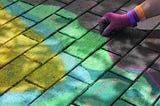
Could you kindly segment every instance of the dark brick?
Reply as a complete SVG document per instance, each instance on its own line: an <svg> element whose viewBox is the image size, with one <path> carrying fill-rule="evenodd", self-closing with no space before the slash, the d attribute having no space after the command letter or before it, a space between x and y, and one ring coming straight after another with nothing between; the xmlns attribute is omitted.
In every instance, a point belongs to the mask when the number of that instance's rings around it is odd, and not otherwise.
<svg viewBox="0 0 160 106"><path fill-rule="evenodd" d="M112 40L107 43L108 44L104 46L108 46L103 48L108 49L109 49L109 50L115 53L123 56L125 54L139 42L140 42L147 33L141 30L137 29L135 29L127 28L123 30L119 32L118 32L111 37L113 37Z"/></svg>
<svg viewBox="0 0 160 106"><path fill-rule="evenodd" d="M56 0L58 1L66 3L69 3L73 1L74 0Z"/></svg>
<svg viewBox="0 0 160 106"><path fill-rule="evenodd" d="M92 106L111 106L111 105L124 91L129 85L130 83L131 82L118 76L109 72L107 73L92 86L82 95L74 102L79 106L90 104Z"/></svg>
<svg viewBox="0 0 160 106"><path fill-rule="evenodd" d="M141 45L145 47L150 48L159 52L160 52L160 30L154 30L142 43Z"/></svg>
<svg viewBox="0 0 160 106"><path fill-rule="evenodd" d="M160 71L157 71L153 69L151 69L147 72L151 75L152 75L152 76L156 82L160 85Z"/></svg>
<svg viewBox="0 0 160 106"><path fill-rule="evenodd" d="M136 28L144 30L153 30L154 27L159 23L160 15L159 16L153 17L140 22L139 22L137 27Z"/></svg>
<svg viewBox="0 0 160 106"><path fill-rule="evenodd" d="M92 6L96 4L97 3L92 0L86 0L88 1L84 0L76 0L70 4L66 7L64 9L68 10L78 15L79 15L91 8ZM89 2L89 6L88 4Z"/></svg>
<svg viewBox="0 0 160 106"><path fill-rule="evenodd" d="M65 4L57 1L55 0L48 0L42 4L49 5L58 6L62 7L66 5Z"/></svg>
<svg viewBox="0 0 160 106"><path fill-rule="evenodd" d="M85 13L87 14L82 15L79 19L81 25L88 29L90 29L97 25L98 23L98 21L100 17L96 15L89 13Z"/></svg>
<svg viewBox="0 0 160 106"><path fill-rule="evenodd" d="M121 9L127 11L130 9L132 9L136 6L145 1L143 0L130 0L127 4L122 7Z"/></svg>
<svg viewBox="0 0 160 106"><path fill-rule="evenodd" d="M160 57L154 64L152 67L153 68L159 71L160 71Z"/></svg>
<svg viewBox="0 0 160 106"><path fill-rule="evenodd" d="M133 80L153 61L158 55L158 54L154 52L149 50L149 49L144 48L140 46L137 47L131 51L128 55L119 62L112 70L113 71L116 73L128 78L132 80Z"/></svg>
<svg viewBox="0 0 160 106"><path fill-rule="evenodd" d="M98 2L104 1L102 0L92 0Z"/></svg>
<svg viewBox="0 0 160 106"><path fill-rule="evenodd" d="M96 13L94 14L102 15L100 16L104 15L105 12L112 12L120 8L123 4L127 2L127 0L106 0L108 1L105 0L102 2L101 3L91 10L91 12Z"/></svg>
<svg viewBox="0 0 160 106"><path fill-rule="evenodd" d="M23 1L26 3L34 5L37 5L46 0L20 0Z"/></svg>
<svg viewBox="0 0 160 106"><path fill-rule="evenodd" d="M146 68L147 65L151 63L149 62L151 62L157 57L157 53L154 52L142 47L139 46L134 49L133 50L133 51L128 54L120 63L122 65L130 67L141 68L143 69Z"/></svg>

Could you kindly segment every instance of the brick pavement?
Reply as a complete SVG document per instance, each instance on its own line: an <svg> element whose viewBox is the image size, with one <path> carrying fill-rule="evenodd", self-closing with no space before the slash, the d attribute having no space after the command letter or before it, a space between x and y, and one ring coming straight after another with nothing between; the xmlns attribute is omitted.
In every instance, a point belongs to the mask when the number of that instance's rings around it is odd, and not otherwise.
<svg viewBox="0 0 160 106"><path fill-rule="evenodd" d="M160 29L159 16L140 22L136 28L127 28L109 37L104 38L99 35L97 21L105 12L110 11L119 13L123 13L132 8L144 0L132 1L134 0L69 0L0 0L0 58L0 106L64 106L68 105L73 106L125 106L160 106L160 38L159 40Z"/></svg>

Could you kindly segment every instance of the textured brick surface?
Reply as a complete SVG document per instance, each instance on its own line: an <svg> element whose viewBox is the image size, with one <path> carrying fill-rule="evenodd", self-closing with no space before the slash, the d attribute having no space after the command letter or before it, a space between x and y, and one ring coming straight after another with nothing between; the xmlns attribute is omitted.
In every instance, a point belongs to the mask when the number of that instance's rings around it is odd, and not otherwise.
<svg viewBox="0 0 160 106"><path fill-rule="evenodd" d="M83 15L79 18L80 22L80 25L84 26L85 28L89 30L90 29L96 26L98 22L98 21L100 18L100 17L90 13L87 13Z"/></svg>
<svg viewBox="0 0 160 106"><path fill-rule="evenodd" d="M134 86L132 86L126 91L122 97L122 98L127 100L128 101L129 101L134 104L139 106L142 105L140 106L150 105L148 106L152 105L152 104L157 97L158 99L159 94L160 96L160 91L156 85L150 80L154 80L151 78L150 79L150 74L149 74L150 72L148 71L142 75L133 85ZM149 85L151 86L148 86ZM135 95L132 95L133 94Z"/></svg>
<svg viewBox="0 0 160 106"><path fill-rule="evenodd" d="M160 71L160 57L153 65L152 67L157 70Z"/></svg>
<svg viewBox="0 0 160 106"><path fill-rule="evenodd" d="M49 89L39 98L33 103L32 102L31 106L43 106L44 104L47 105L53 105L57 106L60 105L64 105L64 106L72 101L77 95L81 93L81 91L87 87L87 84L85 84L81 82L67 76L62 83L60 82L58 83L61 83ZM66 89L63 88L65 87ZM49 98L51 99L46 99ZM71 93L68 93L69 92ZM63 97L65 98L62 98Z"/></svg>
<svg viewBox="0 0 160 106"><path fill-rule="evenodd" d="M114 72L128 78L128 79L135 80L139 74L141 74L143 70L146 70L144 69L148 67L147 66L159 55L155 52L154 52L142 47L136 47L136 48L131 51L133 52L131 52L124 58L115 66L114 67L112 70Z"/></svg>
<svg viewBox="0 0 160 106"><path fill-rule="evenodd" d="M142 46L149 48L150 48L159 52L160 52L160 47L159 49L160 45L160 35L159 37L160 30L159 31L158 29L154 31L142 42Z"/></svg>
<svg viewBox="0 0 160 106"><path fill-rule="evenodd" d="M58 1L66 3L69 3L75 0L56 0Z"/></svg>
<svg viewBox="0 0 160 106"><path fill-rule="evenodd" d="M80 58L84 58L86 57L95 50L97 50L95 49L99 47L105 42L107 41L105 39L101 37L96 34L92 33L94 32L90 32L88 33L83 37L77 41L66 50L66 52L67 52ZM81 47L82 45L83 47L83 48ZM97 43L94 43L95 42Z"/></svg>
<svg viewBox="0 0 160 106"><path fill-rule="evenodd" d="M147 33L141 30L137 29L131 29L127 28L124 30L120 32L122 33L116 33L111 40L111 41L108 42L104 47L104 49L107 49L113 52L123 56L125 54L132 48L142 40L144 36L146 36Z"/></svg>
<svg viewBox="0 0 160 106"><path fill-rule="evenodd" d="M0 104L3 106L80 106L148 106L160 106L160 48L159 38L160 33L159 16L155 17L139 22L137 27L133 28L126 28L105 38L100 35L98 23L99 18L106 12L126 13L130 9L144 1L140 0L77 0L0 0Z"/></svg>
<svg viewBox="0 0 160 106"><path fill-rule="evenodd" d="M101 15L101 16L105 14L105 12L112 12L116 10L122 6L123 4L127 2L127 0L115 1L117 0L111 0L105 1L106 0L103 1L90 11L96 14Z"/></svg>
<svg viewBox="0 0 160 106"><path fill-rule="evenodd" d="M23 56L22 56L18 58L14 61L13 61L9 64L2 68L1 71L0 75L1 75L0 79L1 81L0 80L1 85L1 89L0 94L1 94L9 88L19 81L28 74L36 68L39 64L36 63Z"/></svg>
<svg viewBox="0 0 160 106"><path fill-rule="evenodd" d="M94 105L108 106L129 86L129 81L128 81L108 72L91 87L81 96L77 99L78 100L74 102L79 105L84 105L82 104L87 105L87 104Z"/></svg>
<svg viewBox="0 0 160 106"><path fill-rule="evenodd" d="M160 98L155 105L155 106L159 106L160 104Z"/></svg>
<svg viewBox="0 0 160 106"><path fill-rule="evenodd" d="M127 11L134 8L136 6L143 2L145 0L135 0L137 1L130 0L127 4L122 7L121 9Z"/></svg>
<svg viewBox="0 0 160 106"><path fill-rule="evenodd" d="M121 100L116 100L118 101L114 103L113 106L134 106L126 102Z"/></svg>
<svg viewBox="0 0 160 106"><path fill-rule="evenodd" d="M71 4L64 8L65 9L74 13L78 15L79 15L86 11L96 4L97 3L92 0L86 0L88 1L84 0L73 0L75 1L71 3ZM91 4L87 5L85 4L89 2L89 3Z"/></svg>
<svg viewBox="0 0 160 106"><path fill-rule="evenodd" d="M79 66L74 69L69 75L70 75L76 78L77 79L78 79L87 83L92 83L103 73L111 68L111 67L119 58L118 56L114 55L113 54L103 50L98 50ZM114 59L109 57L107 56L114 56ZM103 60L99 60L99 58L103 58ZM97 64L101 64L99 65L97 67ZM88 69L84 68L87 67L88 67Z"/></svg>

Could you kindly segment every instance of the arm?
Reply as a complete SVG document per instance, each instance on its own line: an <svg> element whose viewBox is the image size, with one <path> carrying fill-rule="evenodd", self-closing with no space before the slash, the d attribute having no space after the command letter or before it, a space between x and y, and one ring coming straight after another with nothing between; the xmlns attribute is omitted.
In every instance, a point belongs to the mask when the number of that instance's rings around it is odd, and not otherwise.
<svg viewBox="0 0 160 106"><path fill-rule="evenodd" d="M145 1L142 3L141 4L143 10L146 16L146 18L154 17L155 16L160 15L160 0L148 0L146 1Z"/></svg>

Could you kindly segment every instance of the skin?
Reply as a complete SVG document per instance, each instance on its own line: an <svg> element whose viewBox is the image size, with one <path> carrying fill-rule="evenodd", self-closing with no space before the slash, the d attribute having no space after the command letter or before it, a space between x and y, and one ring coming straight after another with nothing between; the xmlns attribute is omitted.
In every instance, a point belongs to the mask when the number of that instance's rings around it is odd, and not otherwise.
<svg viewBox="0 0 160 106"><path fill-rule="evenodd" d="M160 0L148 0L144 1L144 2L139 5L141 5L146 17L146 18L150 18L155 16L160 15L160 7L159 9L160 4Z"/></svg>

